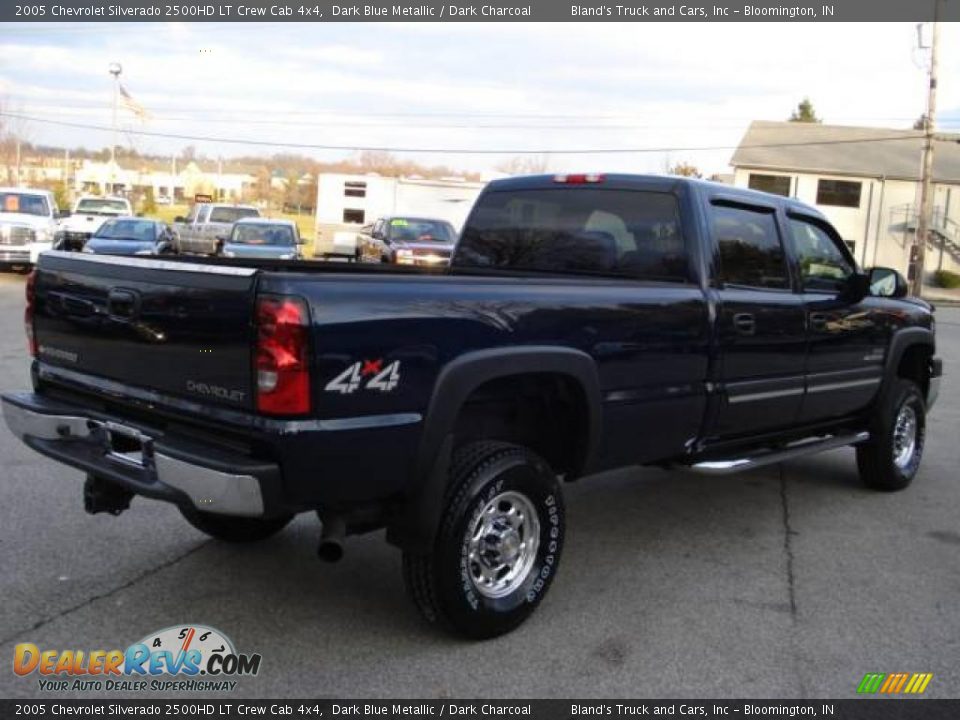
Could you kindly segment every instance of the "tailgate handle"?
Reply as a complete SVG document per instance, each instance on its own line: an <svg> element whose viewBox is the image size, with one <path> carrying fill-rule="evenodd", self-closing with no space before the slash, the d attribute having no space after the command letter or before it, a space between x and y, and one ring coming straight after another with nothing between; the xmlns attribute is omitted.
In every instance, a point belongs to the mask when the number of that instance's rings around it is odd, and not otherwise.
<svg viewBox="0 0 960 720"><path fill-rule="evenodd" d="M138 317L140 309L140 296L136 291L116 288L109 291L107 307L110 317L127 320L133 319Z"/></svg>

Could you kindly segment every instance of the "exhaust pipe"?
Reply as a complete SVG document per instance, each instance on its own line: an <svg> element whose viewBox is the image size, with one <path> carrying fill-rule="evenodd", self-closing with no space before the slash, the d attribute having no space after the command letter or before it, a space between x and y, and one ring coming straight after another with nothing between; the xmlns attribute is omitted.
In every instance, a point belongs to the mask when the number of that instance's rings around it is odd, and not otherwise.
<svg viewBox="0 0 960 720"><path fill-rule="evenodd" d="M346 533L346 526L342 516L337 515L323 518L322 532L318 548L318 555L321 560L330 563L335 563L341 560L344 553L343 544Z"/></svg>

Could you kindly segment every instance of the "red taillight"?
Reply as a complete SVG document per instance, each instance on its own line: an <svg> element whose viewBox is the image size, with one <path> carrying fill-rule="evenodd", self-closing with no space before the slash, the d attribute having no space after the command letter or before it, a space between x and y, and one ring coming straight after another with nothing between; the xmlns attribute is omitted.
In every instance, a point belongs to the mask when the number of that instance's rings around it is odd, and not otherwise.
<svg viewBox="0 0 960 720"><path fill-rule="evenodd" d="M33 321L34 317L35 285L36 271L32 271L28 277L25 290L26 300L26 304L24 314L24 321L25 331L28 342L28 348L31 356L37 357L37 341L34 332Z"/></svg>
<svg viewBox="0 0 960 720"><path fill-rule="evenodd" d="M565 184L591 184L604 182L605 178L604 174L560 174L554 176L554 182Z"/></svg>
<svg viewBox="0 0 960 720"><path fill-rule="evenodd" d="M304 414L310 411L310 393L308 339L309 322L307 308L302 300L295 298L264 296L259 298L257 305L257 341L255 363L257 390L257 410L264 413L279 415L291 415Z"/></svg>

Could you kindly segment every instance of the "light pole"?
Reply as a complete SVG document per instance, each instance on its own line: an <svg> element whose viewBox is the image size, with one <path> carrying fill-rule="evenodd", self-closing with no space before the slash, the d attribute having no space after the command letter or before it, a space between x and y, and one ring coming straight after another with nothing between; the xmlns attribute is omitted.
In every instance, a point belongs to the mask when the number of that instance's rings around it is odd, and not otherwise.
<svg viewBox="0 0 960 720"><path fill-rule="evenodd" d="M122 72L122 68L121 64L117 62L113 62L107 67L114 80L113 84L112 101L112 137L110 151L111 175L111 186L112 184L115 162L115 153L118 137L118 128L117 124L118 110L117 104L118 100L119 77Z"/></svg>

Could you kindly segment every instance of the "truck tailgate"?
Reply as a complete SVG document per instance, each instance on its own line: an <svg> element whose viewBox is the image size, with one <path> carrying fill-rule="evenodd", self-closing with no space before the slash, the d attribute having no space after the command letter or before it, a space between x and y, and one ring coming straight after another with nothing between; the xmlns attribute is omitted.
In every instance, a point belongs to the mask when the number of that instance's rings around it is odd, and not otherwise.
<svg viewBox="0 0 960 720"><path fill-rule="evenodd" d="M252 331L257 272L254 268L210 265L148 258L109 257L51 251L41 256L35 280L34 330L38 348L38 359L43 363L189 399L239 408L252 407Z"/></svg>

